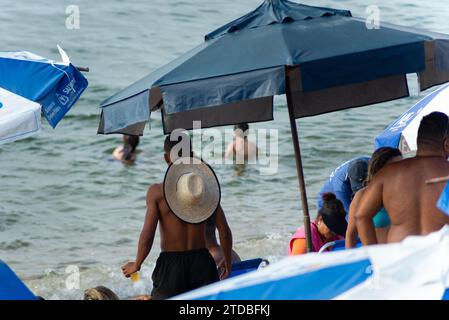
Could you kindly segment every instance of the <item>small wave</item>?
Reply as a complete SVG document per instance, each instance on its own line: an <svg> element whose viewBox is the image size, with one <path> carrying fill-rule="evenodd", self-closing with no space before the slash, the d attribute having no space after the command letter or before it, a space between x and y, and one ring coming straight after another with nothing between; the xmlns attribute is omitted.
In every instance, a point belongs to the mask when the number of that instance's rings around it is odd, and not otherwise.
<svg viewBox="0 0 449 320"><path fill-rule="evenodd" d="M80 268L79 281L79 288L68 289L66 282L68 274L55 272L54 270L47 270L42 276L25 279L26 283L33 292L38 295L50 300L55 300L68 299L79 300L83 299L85 289L92 288L101 285L109 288L117 294L122 299L129 299L136 296L150 293L152 288L151 276L154 265L145 265L140 272L141 282L139 286L133 285L131 281L122 275L119 265L100 265L94 268L84 269ZM72 277L77 275L72 274Z"/></svg>
<svg viewBox="0 0 449 320"><path fill-rule="evenodd" d="M30 247L32 243L20 240L14 240L16 241L8 242L0 242L0 250L9 250L7 251L17 250L23 248Z"/></svg>

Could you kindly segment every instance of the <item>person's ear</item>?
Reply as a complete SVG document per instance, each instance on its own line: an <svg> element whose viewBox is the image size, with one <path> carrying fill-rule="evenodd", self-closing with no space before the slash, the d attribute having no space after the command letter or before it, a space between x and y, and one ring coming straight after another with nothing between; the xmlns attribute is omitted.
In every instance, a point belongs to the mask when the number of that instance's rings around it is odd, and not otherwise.
<svg viewBox="0 0 449 320"><path fill-rule="evenodd" d="M445 155L447 158L449 155L449 137L446 137L443 141L443 147Z"/></svg>

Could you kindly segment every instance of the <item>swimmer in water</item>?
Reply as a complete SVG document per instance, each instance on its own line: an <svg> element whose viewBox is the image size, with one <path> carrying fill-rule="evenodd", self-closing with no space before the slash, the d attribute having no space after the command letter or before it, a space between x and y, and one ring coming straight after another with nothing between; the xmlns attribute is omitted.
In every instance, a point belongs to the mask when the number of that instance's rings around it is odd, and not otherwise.
<svg viewBox="0 0 449 320"><path fill-rule="evenodd" d="M133 164L136 160L136 149L140 141L139 136L127 135L123 135L123 145L116 148L113 153L113 159L118 160L128 164Z"/></svg>
<svg viewBox="0 0 449 320"><path fill-rule="evenodd" d="M258 151L257 146L253 143L248 140L249 128L249 124L245 123L234 126L234 141L229 144L226 153L226 158L233 158L235 154L236 159L244 159L246 163L248 160L253 159L257 157Z"/></svg>

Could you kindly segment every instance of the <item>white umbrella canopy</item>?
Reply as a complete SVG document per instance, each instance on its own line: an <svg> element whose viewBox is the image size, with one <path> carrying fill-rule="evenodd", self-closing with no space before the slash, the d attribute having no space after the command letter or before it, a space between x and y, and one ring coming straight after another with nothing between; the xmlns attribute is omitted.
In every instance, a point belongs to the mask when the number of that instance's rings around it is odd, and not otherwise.
<svg viewBox="0 0 449 320"><path fill-rule="evenodd" d="M376 149L382 147L390 147L399 148L404 153L415 152L417 149L417 135L421 120L427 115L433 112L443 112L449 116L449 83L432 92L417 103L386 128L376 139L375 145Z"/></svg>
<svg viewBox="0 0 449 320"><path fill-rule="evenodd" d="M0 87L0 144L1 144L27 138L40 132L41 128L41 108L40 104L29 100L4 89Z"/></svg>
<svg viewBox="0 0 449 320"><path fill-rule="evenodd" d="M447 255L449 248L449 226L445 226L441 230L425 236L409 236L401 242L374 246L366 246L356 249L344 250L322 254L312 254L287 257L262 269L228 279L173 297L172 300L449 300L449 266Z"/></svg>

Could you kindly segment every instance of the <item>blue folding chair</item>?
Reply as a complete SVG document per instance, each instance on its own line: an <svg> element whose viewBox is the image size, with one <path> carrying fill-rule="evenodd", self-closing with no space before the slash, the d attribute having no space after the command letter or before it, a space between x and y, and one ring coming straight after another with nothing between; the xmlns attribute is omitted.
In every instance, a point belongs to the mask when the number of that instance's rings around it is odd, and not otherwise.
<svg viewBox="0 0 449 320"><path fill-rule="evenodd" d="M0 300L36 300L36 297L17 276L5 263L0 260Z"/></svg>
<svg viewBox="0 0 449 320"><path fill-rule="evenodd" d="M229 277L233 277L253 271L257 270L257 269L263 265L267 265L270 263L266 260L261 258L257 258L257 259L246 260L241 262L233 263L231 267L231 273Z"/></svg>

